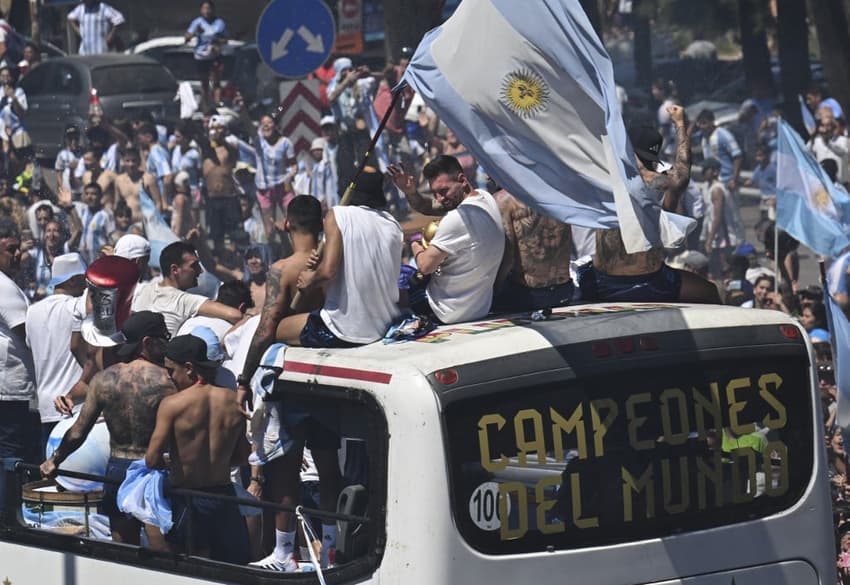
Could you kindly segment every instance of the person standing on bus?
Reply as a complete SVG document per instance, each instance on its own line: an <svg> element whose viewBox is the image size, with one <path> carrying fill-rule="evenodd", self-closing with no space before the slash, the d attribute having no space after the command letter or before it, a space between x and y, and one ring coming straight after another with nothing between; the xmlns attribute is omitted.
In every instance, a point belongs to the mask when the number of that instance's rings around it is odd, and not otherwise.
<svg viewBox="0 0 850 585"><path fill-rule="evenodd" d="M147 468L165 467L164 453L169 451L170 459L168 482L172 487L196 490L232 497L237 496L230 477L231 466L244 465L251 450L246 437L246 421L232 390L212 385L219 363L208 360L206 342L192 335L173 337L165 350L165 366L179 391L163 399L157 412L156 423L145 457ZM217 499L209 499L170 494L174 525L165 538L170 545L182 549L188 537L192 536L191 551L195 554L225 562L244 564L250 560L247 528L236 504Z"/></svg>
<svg viewBox="0 0 850 585"><path fill-rule="evenodd" d="M122 481L130 464L144 456L155 425L157 409L162 399L175 392L175 388L164 367L165 345L169 336L163 315L149 311L141 311L130 315L121 330L127 341L116 350L119 357L130 361L111 366L95 375L89 384L85 402L76 421L67 432L52 456L41 464L41 472L44 477L54 477L61 463L82 445L102 413L110 435L110 457L106 473L107 478ZM113 541L139 545L141 524L136 519L121 512L118 507L117 496L119 485L106 483L101 507L109 517Z"/></svg>

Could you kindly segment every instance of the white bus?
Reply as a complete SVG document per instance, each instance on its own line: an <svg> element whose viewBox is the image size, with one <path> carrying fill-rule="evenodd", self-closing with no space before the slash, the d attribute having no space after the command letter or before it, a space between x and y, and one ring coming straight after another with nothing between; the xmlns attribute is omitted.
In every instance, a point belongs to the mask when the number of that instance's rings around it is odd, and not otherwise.
<svg viewBox="0 0 850 585"><path fill-rule="evenodd" d="M278 385L286 403L336 405L340 412L340 434L363 445L354 474L347 469L344 513L363 519L341 522L336 566L324 573L328 583L401 584L405 585L559 583L612 585L663 584L810 585L835 583L835 551L821 417L811 345L801 327L780 312L712 306L627 304L578 306L558 310L548 319L504 318L440 328L418 341L340 350L289 349ZM102 585L218 583L319 583L316 573L281 574L184 555L165 555L140 548L29 527L21 517L20 467L7 460L5 510L0 531L0 582L16 585Z"/></svg>

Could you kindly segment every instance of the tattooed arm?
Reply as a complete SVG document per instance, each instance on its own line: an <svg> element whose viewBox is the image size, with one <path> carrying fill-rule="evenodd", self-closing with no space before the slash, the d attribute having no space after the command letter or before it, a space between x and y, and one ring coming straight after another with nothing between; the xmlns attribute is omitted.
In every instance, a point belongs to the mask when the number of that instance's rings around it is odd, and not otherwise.
<svg viewBox="0 0 850 585"><path fill-rule="evenodd" d="M658 192L663 193L662 202L662 208L669 212L676 212L679 207L680 200L690 181L691 159L690 136L684 109L680 106L671 106L667 109L676 128L677 142L677 147L675 159L672 169L666 174L658 174L649 182L650 186Z"/></svg>
<svg viewBox="0 0 850 585"><path fill-rule="evenodd" d="M44 477L54 477L59 465L82 445L96 422L103 408L103 401L101 400L102 388L106 385L112 384L117 376L115 371L105 370L94 377L88 389L85 402L76 421L64 436L59 446L50 458L41 464L41 472Z"/></svg>
<svg viewBox="0 0 850 585"><path fill-rule="evenodd" d="M284 280L284 269L286 265L286 260L274 263L268 273L265 304L262 309L259 324L252 339L242 372L239 378L238 395L240 405L244 403L247 394L250 390L248 384L257 368L264 353L274 341L277 327L283 318L292 313L290 306L291 301L290 288Z"/></svg>

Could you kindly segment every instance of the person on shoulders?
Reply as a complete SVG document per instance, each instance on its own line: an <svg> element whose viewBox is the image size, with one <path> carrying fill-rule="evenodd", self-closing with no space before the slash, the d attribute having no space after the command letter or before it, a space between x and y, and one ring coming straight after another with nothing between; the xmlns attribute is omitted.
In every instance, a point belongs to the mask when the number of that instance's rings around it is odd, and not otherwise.
<svg viewBox="0 0 850 585"><path fill-rule="evenodd" d="M478 319L490 312L493 296L493 288L505 248L505 235L498 204L490 193L474 188L458 160L452 156L440 155L423 168L423 175L430 185L434 200L427 199L418 193L415 178L396 165L391 165L389 171L396 185L405 195L412 208L426 215L444 215L436 234L427 248L416 242L411 245L418 271L422 274L431 277L424 288L413 287L410 291L410 305L415 313L435 317L440 323L453 323Z"/></svg>

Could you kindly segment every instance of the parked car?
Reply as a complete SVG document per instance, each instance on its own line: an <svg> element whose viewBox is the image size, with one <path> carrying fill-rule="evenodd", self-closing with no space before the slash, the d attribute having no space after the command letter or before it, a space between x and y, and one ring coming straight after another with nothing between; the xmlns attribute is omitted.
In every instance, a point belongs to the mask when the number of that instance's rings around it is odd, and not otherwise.
<svg viewBox="0 0 850 585"><path fill-rule="evenodd" d="M171 72L160 63L146 57L120 54L63 57L46 61L21 80L21 85L26 93L29 107L23 123L31 137L39 158L53 159L62 147L63 128L68 124L76 124L82 131L87 126L91 88L97 89L105 115L111 119L127 118L148 110L157 122L170 126L178 119L178 105L174 100L177 89L177 82Z"/></svg>

